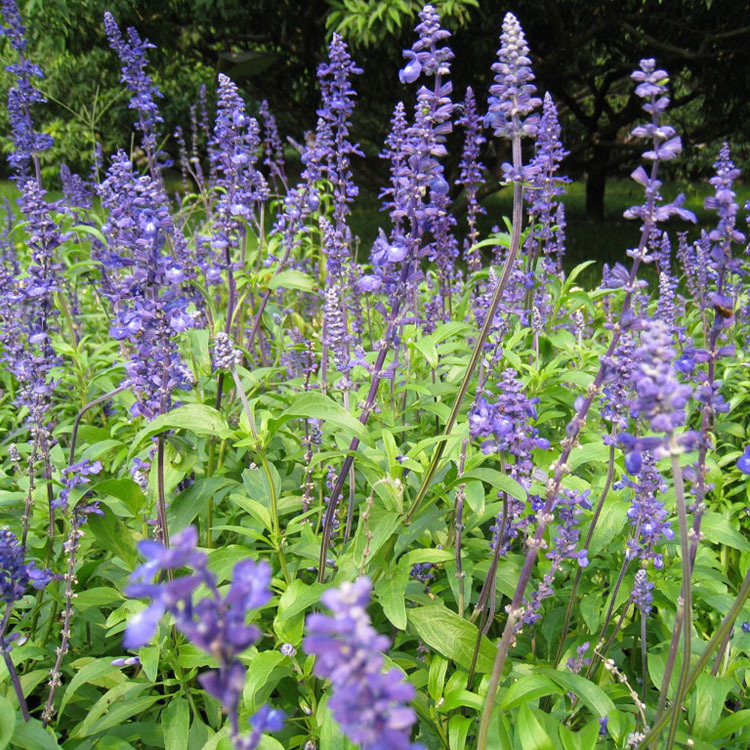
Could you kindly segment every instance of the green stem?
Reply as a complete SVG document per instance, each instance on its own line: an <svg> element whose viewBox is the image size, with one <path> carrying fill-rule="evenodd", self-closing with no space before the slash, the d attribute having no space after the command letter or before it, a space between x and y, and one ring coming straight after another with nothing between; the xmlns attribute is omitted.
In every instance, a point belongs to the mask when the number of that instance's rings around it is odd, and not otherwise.
<svg viewBox="0 0 750 750"><path fill-rule="evenodd" d="M690 691L708 663L714 650L718 647L731 629L750 595L750 569L746 574L736 600L719 627L707 644L696 662L685 683L684 690L685 695ZM657 740L659 735L670 721L674 715L679 715L682 703L675 699L670 706L655 722L652 728L641 741L638 747L645 748Z"/></svg>
<svg viewBox="0 0 750 750"><path fill-rule="evenodd" d="M681 706L686 694L688 677L690 668L692 610L691 591L691 571L690 548L688 532L687 511L685 502L683 478L679 459L680 451L673 434L670 440L671 460L680 535L680 542L682 569L682 591L683 613L682 629L683 635L683 649L681 670L678 685L673 703ZM675 711L672 716L665 750L669 750L673 747L681 712Z"/></svg>

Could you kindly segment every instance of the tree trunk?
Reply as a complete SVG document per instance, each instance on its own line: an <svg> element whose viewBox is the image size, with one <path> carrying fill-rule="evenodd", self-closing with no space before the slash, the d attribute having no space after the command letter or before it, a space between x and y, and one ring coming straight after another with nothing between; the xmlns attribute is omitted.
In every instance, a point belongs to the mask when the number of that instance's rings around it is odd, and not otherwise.
<svg viewBox="0 0 750 750"><path fill-rule="evenodd" d="M596 143L593 148L593 156L588 171L586 183L586 213L589 218L600 222L604 221L604 201L610 148Z"/></svg>

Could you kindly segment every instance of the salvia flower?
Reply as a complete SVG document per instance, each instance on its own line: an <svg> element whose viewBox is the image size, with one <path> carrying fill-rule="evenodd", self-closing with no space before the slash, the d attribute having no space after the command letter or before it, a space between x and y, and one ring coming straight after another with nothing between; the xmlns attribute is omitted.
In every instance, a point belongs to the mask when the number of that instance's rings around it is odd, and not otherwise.
<svg viewBox="0 0 750 750"><path fill-rule="evenodd" d="M490 87L490 95L488 101L488 111L485 117L485 126L492 129L497 137L511 138L515 134L526 136L536 136L538 116L532 112L541 105L541 100L535 96L536 87L531 83L534 79L527 43L518 19L511 13L507 13L504 17L500 39L501 45L498 51L498 61L492 67L495 77L494 82Z"/></svg>
<svg viewBox="0 0 750 750"><path fill-rule="evenodd" d="M19 600L25 593L30 583L37 590L44 588L54 577L49 570L38 569L35 562L26 562L23 548L15 534L6 527L2 527L0 531L0 598L8 605Z"/></svg>
<svg viewBox="0 0 750 750"><path fill-rule="evenodd" d="M743 454L737 460L736 464L738 469L742 472L746 474L750 474L750 444L745 446Z"/></svg>
<svg viewBox="0 0 750 750"><path fill-rule="evenodd" d="M51 343L56 313L54 293L60 291L60 265L57 258L57 248L67 239L50 214L54 204L47 203L44 191L35 180L29 179L22 184L22 193L19 203L28 224L28 245L31 257L24 277L12 282L6 296L6 305L0 312L0 341L3 345L3 357L20 385L15 402L30 409L28 421L33 430L41 430L46 422L46 415L51 405L51 396L57 384L53 371L61 362Z"/></svg>
<svg viewBox="0 0 750 750"><path fill-rule="evenodd" d="M127 28L127 41L123 36L112 14L108 10L104 15L104 26L110 46L117 54L122 64L122 79L132 95L129 105L131 109L136 110L139 118L137 127L143 133L143 146L151 161L156 155L158 132L158 123L162 122L156 101L162 94L145 71L148 64L147 50L155 47L146 40L141 39L136 29L132 27Z"/></svg>
<svg viewBox="0 0 750 750"><path fill-rule="evenodd" d="M260 105L259 112L263 125L263 161L275 185L277 178L285 188L287 183L286 179L283 146L275 118L271 112L267 101L263 100Z"/></svg>
<svg viewBox="0 0 750 750"><path fill-rule="evenodd" d="M393 130L387 141L388 149L382 156L390 159L392 189L383 192L389 196L390 215L395 228L386 246L399 250L394 254L380 252L379 242L373 246L373 264L390 292L401 286L395 282L394 268L389 265L403 261L401 282L414 283L422 276L414 265L420 254L441 260L442 268L451 268L457 249L454 241L446 245L435 237L432 246L423 246L424 235L429 231L446 238L450 231L445 196L450 191L441 158L446 155L445 138L452 130L453 103L450 98L453 85L444 78L450 73L450 61L453 55L449 48L440 44L450 35L439 27L439 17L432 6L426 5L419 13L420 23L416 26L419 38L411 50L404 52L411 65L418 65L418 70L411 81L423 74L435 77L432 89L422 86L417 91L413 125L407 126L403 108L397 108L393 121Z"/></svg>
<svg viewBox="0 0 750 750"><path fill-rule="evenodd" d="M453 58L453 53L449 47L439 45L442 41L450 37L450 33L441 27L439 15L433 6L428 4L419 13L420 23L415 27L418 37L410 50L404 50L404 56L409 63L399 72L399 78L402 83L409 84L414 82L423 74L427 76L448 75L450 70L450 62Z"/></svg>
<svg viewBox="0 0 750 750"><path fill-rule="evenodd" d="M171 547L166 547L157 541L143 540L138 545L140 553L148 560L133 572L125 594L132 597L149 597L151 604L129 620L123 642L124 648L133 649L146 645L154 636L162 616L168 612L174 617L175 625L190 641L209 654L218 662L218 669L201 675L199 679L204 689L220 703L230 718L232 739L236 750L255 750L264 731L279 731L283 723L283 713L263 705L251 719L252 731L249 736L241 735L238 723L238 708L245 682L246 668L237 657L259 639L262 633L255 624L246 624L247 614L266 605L272 597L270 589L271 569L265 561L242 560L234 566L230 588L223 597L217 586L216 576L208 570L206 555L197 549L197 533L194 527L188 527L173 538ZM174 577L161 583L153 583L154 578L163 571L175 571L187 567L192 568L191 574ZM195 593L202 584L209 593L194 602Z"/></svg>
<svg viewBox="0 0 750 750"><path fill-rule="evenodd" d="M228 334L223 331L216 333L213 354L213 362L215 370L228 370L242 361L242 352L234 346Z"/></svg>
<svg viewBox="0 0 750 750"><path fill-rule="evenodd" d="M185 239L174 224L160 184L149 175L137 176L129 159L121 150L114 157L106 179L99 188L102 204L110 212L102 229L108 243L106 251L100 257L103 266L118 275L110 294L116 315L109 333L116 340L132 342L131 355L125 366L127 377L137 397L130 413L150 419L171 409L173 392L192 387L192 377L180 356L175 337L195 325L195 314L189 310L190 301L183 293L187 259L178 252ZM174 255L167 252L170 244L175 251Z"/></svg>
<svg viewBox="0 0 750 750"><path fill-rule="evenodd" d="M633 374L636 397L631 408L631 417L643 419L659 435L635 438L628 433L622 433L618 438L627 451L626 466L631 473L638 473L642 460L642 451L647 450L663 451L675 433L686 421L686 406L692 395L692 388L678 380L675 365L675 351L672 345L672 336L668 325L663 319L645 320L641 346L635 352L637 366ZM695 443L697 436L694 432L684 432L675 439L683 447L689 447Z"/></svg>
<svg viewBox="0 0 750 750"><path fill-rule="evenodd" d="M546 554L551 562L549 570L545 574L524 610L523 623L534 624L542 620L540 609L543 600L553 595L554 578L566 559L575 560L581 569L589 564L587 549L578 549L580 537L579 517L583 511L592 509L589 499L590 489L581 493L571 490L563 490L562 494L557 498L554 507L557 524L552 542L552 550ZM521 622L516 625L520 631Z"/></svg>
<svg viewBox="0 0 750 750"><path fill-rule="evenodd" d="M255 167L261 142L258 122L245 113L245 105L233 81L224 74L218 74L219 83L216 120L211 153L217 175L217 185L223 189L217 205L217 210L225 226L225 232L235 227L239 221L253 217L254 204L266 200L270 194L265 178Z"/></svg>
<svg viewBox="0 0 750 750"><path fill-rule="evenodd" d="M591 664L592 660L589 656L587 659L586 654L590 647L590 643L587 641L576 648L576 656L568 659L567 664L568 669L575 674L580 674L583 668Z"/></svg>
<svg viewBox="0 0 750 750"><path fill-rule="evenodd" d="M656 569L662 569L664 565L663 555L655 549L665 542L675 538L668 519L668 514L659 496L666 492L667 486L656 467L655 460L652 453L646 451L642 457L642 465L637 473L636 482L624 476L621 481L622 485L632 488L634 495L626 515L637 533L628 542L626 556L628 560L639 559L644 566L650 559Z"/></svg>
<svg viewBox="0 0 750 750"><path fill-rule="evenodd" d="M647 571L644 569L639 569L635 575L633 588L631 594L631 599L637 608L646 616L652 608L652 593L654 585L649 582Z"/></svg>
<svg viewBox="0 0 750 750"><path fill-rule="evenodd" d="M26 58L27 41L25 36L26 31L15 0L3 0L1 7L5 25L0 28L0 34L6 36L19 57L16 63L6 66L5 70L15 77L15 82L8 92L8 115L14 147L8 158L10 164L16 174L19 186L31 176L31 167L33 163L37 183L42 184L38 158L38 154L50 148L54 139L48 134L35 131L31 114L31 109L34 104L46 102L46 98L33 84L33 80L44 78L42 69Z"/></svg>
<svg viewBox="0 0 750 750"><path fill-rule="evenodd" d="M527 242L532 247L536 246L542 257L548 272L555 271L560 261L556 256L557 246L555 235L557 208L561 197L565 192L563 185L570 181L565 177L558 175L561 162L568 152L563 149L560 139L561 130L557 117L557 111L550 94L546 93L544 98L542 115L539 124L534 156L530 163L533 173L531 182L528 189L529 203L528 213L533 226Z"/></svg>
<svg viewBox="0 0 750 750"><path fill-rule="evenodd" d="M332 611L331 616L318 613L309 615L306 622L307 635L303 644L305 651L316 656L314 675L331 681L332 693L328 706L347 737L364 750L418 750L409 740L410 729L417 719L415 711L404 704L414 698L415 690L409 683L403 682L401 673L395 668L385 673L383 653L390 645L387 637L378 634L371 625L367 611L372 585L368 578L362 577L352 583L346 582L336 589L330 589L322 595L322 602Z"/></svg>
<svg viewBox="0 0 750 750"><path fill-rule="evenodd" d="M481 259L479 249L474 247L478 239L477 219L479 214L487 212L479 203L477 196L480 187L483 181L483 165L479 159L481 146L486 140L482 134L482 125L479 118L474 93L472 87L467 87L462 117L456 122L464 128L464 143L461 160L459 164L460 174L455 184L464 186L467 198L467 221L469 230L464 242L464 250L470 270L478 270L481 265Z"/></svg>
<svg viewBox="0 0 750 750"><path fill-rule="evenodd" d="M674 160L681 151L681 142L673 127L661 123L661 119L669 104L668 89L669 78L665 70L657 69L655 59L641 59L639 68L630 77L638 83L635 94L645 101L642 106L646 113L651 115L651 122L636 126L631 133L636 138L642 138L650 141L652 148L644 153L644 158L653 162ZM644 224L652 224L666 220L673 216L696 223L695 215L683 207L684 195L680 194L671 203L661 204L660 188L661 182L651 177L641 165L631 175L632 179L645 188L645 205L631 207L624 212L624 216L629 219L640 218ZM654 258L643 250L643 254L638 257L644 262L649 262ZM632 256L639 251L627 251Z"/></svg>
<svg viewBox="0 0 750 750"><path fill-rule="evenodd" d="M97 475L102 469L102 463L97 460L83 459L70 465L61 471L65 479L65 486L59 495L52 505L54 509L67 507L71 491L75 488L90 482L90 477Z"/></svg>
<svg viewBox="0 0 750 750"><path fill-rule="evenodd" d="M335 228L340 234L345 232L344 218L349 212L348 206L358 194L358 187L354 184L350 166L350 158L354 155L359 156L363 155L358 145L350 140L351 118L354 108L356 93L351 84L352 76L361 74L362 70L356 66L349 53L346 43L338 33L334 33L329 48L329 60L319 65L317 75L321 85L322 105L316 114L327 123L331 133L330 147L325 154L326 172L333 186L334 207L333 211Z"/></svg>

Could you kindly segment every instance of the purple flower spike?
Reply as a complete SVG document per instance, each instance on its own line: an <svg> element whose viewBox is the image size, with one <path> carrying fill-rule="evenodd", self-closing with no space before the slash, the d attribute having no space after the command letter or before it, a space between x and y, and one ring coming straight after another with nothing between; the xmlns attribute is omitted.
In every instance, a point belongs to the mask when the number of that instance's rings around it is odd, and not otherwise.
<svg viewBox="0 0 750 750"><path fill-rule="evenodd" d="M6 527L0 530L0 598L9 605L18 600L24 595L29 584L38 589L44 588L49 582L55 578L50 571L37 569L35 562L26 563L24 559L24 551L15 534Z"/></svg>
<svg viewBox="0 0 750 750"><path fill-rule="evenodd" d="M522 28L516 17L511 13L507 13L502 23L501 46L498 52L498 61L492 67L495 77L495 82L490 88L489 106L485 121L485 126L493 129L496 136L510 138L516 133L526 136L535 136L537 131L538 117L532 111L541 105L541 100L535 96L536 88L531 82L535 78L530 66L529 51Z"/></svg>
<svg viewBox="0 0 750 750"><path fill-rule="evenodd" d="M415 692L411 685L403 682L401 673L395 669L383 673L384 660L382 652L389 647L389 639L377 633L371 625L366 609L369 602L372 585L368 578L362 577L352 583L344 583L337 589L328 590L322 597L323 603L332 610L332 615L314 614L307 617L307 636L304 641L304 649L317 657L314 669L315 676L331 680L332 696L328 705L346 736L366 750L417 750L409 740L410 729L417 719L414 710L402 704L413 699Z"/></svg>
<svg viewBox="0 0 750 750"><path fill-rule="evenodd" d="M267 604L272 595L270 590L271 568L265 561L242 560L235 565L230 589L223 598L219 592L215 576L207 569L207 555L197 550L197 533L194 527L188 527L173 538L173 546L168 548L158 542L147 540L140 542L139 550L148 560L134 572L125 593L132 597L150 597L151 604L129 620L123 642L124 648L133 649L146 645L155 635L161 617L168 612L174 617L176 627L193 643L213 657L218 662L218 669L201 675L198 679L206 692L218 701L230 718L230 735L236 750L255 750L264 731L278 731L283 723L283 714L267 707L261 708L252 719L253 731L244 737L239 731L237 711L245 683L246 669L238 656L261 637L258 626L245 624L249 613ZM179 576L163 583L150 583L160 571L174 570L191 567L195 574ZM197 602L193 602L194 594L203 585L209 593Z"/></svg>
<svg viewBox="0 0 750 750"><path fill-rule="evenodd" d="M158 88L153 85L151 77L145 72L148 61L146 51L155 46L147 41L141 39L136 29L132 27L127 28L128 40L125 40L112 14L108 10L104 15L104 24L110 47L116 52L122 63L122 82L126 84L132 95L129 106L138 112L139 120L137 127L143 134L143 145L150 158L156 156L158 133L157 126L162 120L155 100L162 95Z"/></svg>

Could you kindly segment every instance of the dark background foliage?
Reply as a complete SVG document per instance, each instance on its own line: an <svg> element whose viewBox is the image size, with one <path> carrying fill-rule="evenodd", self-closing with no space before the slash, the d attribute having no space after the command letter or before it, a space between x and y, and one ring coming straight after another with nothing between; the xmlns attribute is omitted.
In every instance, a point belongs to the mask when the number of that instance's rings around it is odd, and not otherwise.
<svg viewBox="0 0 750 750"><path fill-rule="evenodd" d="M299 140L314 126L318 97L314 70L325 54L326 40L335 29L344 35L364 73L355 81L360 98L355 117L355 134L369 158L354 166L365 189L382 181L383 166L376 157L384 139L394 103L408 93L393 74L402 63L401 49L411 44L415 15L422 3L407 0L169 0L76 0L30 0L19 5L28 22L32 58L41 64L47 76L43 86L51 102L35 116L56 139L55 149L45 157L49 165L64 161L81 172L90 169L94 140L102 142L106 152L130 141L132 116L119 80L119 63L107 45L102 22L104 10L111 10L122 27L133 25L157 47L151 51L152 74L164 94L161 104L165 150L176 153L173 131L178 124L189 130L189 107L197 102L200 84L205 84L212 100L217 72L226 72L241 86L252 111L267 98L284 135ZM510 9L519 17L529 41L540 90L550 90L559 107L569 155L565 168L573 177L586 180L586 210L590 217L603 218L606 179L629 172L636 160L627 135L638 109L629 75L642 56L654 56L673 78L673 103L670 114L685 142L686 154L671 177L702 177L713 160L717 140L732 140L736 160L743 166L750 126L744 111L750 90L750 31L747 3L700 0L621 0L593 3L583 0L439 0L435 3L452 32L454 99L462 99L466 84L472 84L480 101L486 96L503 14ZM489 144L484 163L495 176L505 156ZM497 189L497 179L489 179L485 191Z"/></svg>

